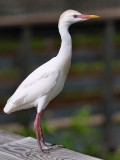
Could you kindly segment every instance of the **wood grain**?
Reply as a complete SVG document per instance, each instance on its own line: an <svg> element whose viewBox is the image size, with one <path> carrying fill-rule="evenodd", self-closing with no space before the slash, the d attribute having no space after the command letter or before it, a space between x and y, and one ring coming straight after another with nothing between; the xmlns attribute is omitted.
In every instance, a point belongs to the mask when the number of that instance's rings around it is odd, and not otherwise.
<svg viewBox="0 0 120 160"><path fill-rule="evenodd" d="M11 133L3 130L0 130L0 145L11 142L13 141L22 139L23 137L16 134Z"/></svg>
<svg viewBox="0 0 120 160"><path fill-rule="evenodd" d="M50 154L46 153L41 153L37 146L37 144L36 140L30 137L26 137L28 138L22 138L24 139L14 141L9 143L4 144L0 146L0 160L100 160L100 159L92 157L79 153L66 149L65 148L59 149L55 151L51 151Z"/></svg>

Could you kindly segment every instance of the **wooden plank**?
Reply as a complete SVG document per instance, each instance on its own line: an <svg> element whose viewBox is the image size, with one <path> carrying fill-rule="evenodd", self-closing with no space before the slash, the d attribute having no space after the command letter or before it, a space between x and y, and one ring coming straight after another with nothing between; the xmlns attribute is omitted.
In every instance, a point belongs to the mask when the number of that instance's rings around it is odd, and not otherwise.
<svg viewBox="0 0 120 160"><path fill-rule="evenodd" d="M8 143L13 141L22 139L23 137L16 134L11 133L3 130L0 130L0 145L4 145L2 144Z"/></svg>
<svg viewBox="0 0 120 160"><path fill-rule="evenodd" d="M42 24L57 23L59 16L61 13L62 12L58 12L54 11L55 12L40 12L25 14L16 15L12 15L0 16L0 26L12 26L21 25L19 26L25 25ZM99 9L84 10L85 13L93 13L93 12L101 16L101 19L98 21L102 20L111 19L119 19L120 15L120 11L119 13L120 8L119 5L116 9L116 7L111 8Z"/></svg>
<svg viewBox="0 0 120 160"><path fill-rule="evenodd" d="M56 23L60 14L56 13L57 12L53 13L44 13L40 12L42 13L25 14L17 15L11 16L13 15L4 16L0 16L0 26L7 26L26 25L36 24L40 23L38 24L52 23Z"/></svg>
<svg viewBox="0 0 120 160"><path fill-rule="evenodd" d="M1 160L34 160L57 160L55 159L64 160L64 159L71 160L100 160L100 159L89 156L69 150L64 148L56 150L57 151L52 151L49 153L44 153L43 155L42 151L41 153L37 145L37 141L34 139L30 137L29 137L9 143L5 144L0 146L0 154Z"/></svg>

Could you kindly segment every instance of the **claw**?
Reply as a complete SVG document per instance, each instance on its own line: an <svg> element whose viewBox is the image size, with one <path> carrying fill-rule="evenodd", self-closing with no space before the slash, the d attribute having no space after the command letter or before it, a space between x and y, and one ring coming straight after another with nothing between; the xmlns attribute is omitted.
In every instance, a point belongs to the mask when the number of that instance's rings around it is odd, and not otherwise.
<svg viewBox="0 0 120 160"><path fill-rule="evenodd" d="M43 152L46 152L55 151L55 150L63 148L63 146L61 145L53 145L55 144L52 145L48 144L47 146L46 143L41 145Z"/></svg>
<svg viewBox="0 0 120 160"><path fill-rule="evenodd" d="M41 151L43 152L41 153L50 154L50 150L48 149L42 149Z"/></svg>

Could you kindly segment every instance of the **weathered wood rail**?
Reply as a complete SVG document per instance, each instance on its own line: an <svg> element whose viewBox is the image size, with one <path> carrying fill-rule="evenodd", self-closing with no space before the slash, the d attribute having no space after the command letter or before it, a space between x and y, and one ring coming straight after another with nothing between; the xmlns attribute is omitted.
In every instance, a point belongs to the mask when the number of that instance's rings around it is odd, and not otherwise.
<svg viewBox="0 0 120 160"><path fill-rule="evenodd" d="M63 148L55 151L50 152L50 154L46 153L44 153L44 154L39 151L37 146L36 139L29 137L25 138L21 136L14 134L1 130L0 131L0 160L66 160L64 159L71 160L101 160L97 158L96 158L73 151Z"/></svg>

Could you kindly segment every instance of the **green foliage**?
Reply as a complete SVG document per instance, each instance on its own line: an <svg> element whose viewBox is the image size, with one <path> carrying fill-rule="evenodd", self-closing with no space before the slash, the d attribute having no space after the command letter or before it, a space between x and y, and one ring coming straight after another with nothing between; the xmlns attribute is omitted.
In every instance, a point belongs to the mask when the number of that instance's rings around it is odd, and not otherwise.
<svg viewBox="0 0 120 160"><path fill-rule="evenodd" d="M60 138L56 139L54 143L59 144L61 144L67 148L71 149L75 148L75 144L73 143L74 137L75 139L74 134L72 130L70 131L71 130L68 130L64 131L64 135L63 133L62 136Z"/></svg>
<svg viewBox="0 0 120 160"><path fill-rule="evenodd" d="M19 70L16 68L10 68L6 69L0 69L0 76L2 76L3 78L3 76L7 77L11 77L17 75L18 75Z"/></svg>
<svg viewBox="0 0 120 160"><path fill-rule="evenodd" d="M73 127L76 131L81 133L82 134L86 133L89 134L90 130L90 128L87 124L87 123L89 120L89 118L90 108L86 107L88 108L82 108L82 109L77 111L77 113L73 116L72 121L72 125Z"/></svg>
<svg viewBox="0 0 120 160"><path fill-rule="evenodd" d="M42 121L42 125L43 133L47 134L51 134L51 135L55 133L55 132L54 128L50 128L49 125L48 125L46 120L45 119Z"/></svg>
<svg viewBox="0 0 120 160"><path fill-rule="evenodd" d="M32 40L32 44L31 42L32 48L34 48L39 49L44 48L46 40L45 42L45 40L42 36L42 38L37 38L37 37L33 39Z"/></svg>
<svg viewBox="0 0 120 160"><path fill-rule="evenodd" d="M88 124L91 113L91 111L89 106L86 106L77 111L77 112L71 119L72 129L70 130L64 131L64 137L63 135L59 141L58 140L59 144L61 141L63 145L68 148L73 149L77 151L81 151L86 154L88 154L94 156L100 156L101 151L101 147L99 142L101 139L99 132L94 128L90 127L89 122Z"/></svg>
<svg viewBox="0 0 120 160"><path fill-rule="evenodd" d="M120 33L117 33L115 36L115 42L119 44L120 42Z"/></svg>
<svg viewBox="0 0 120 160"><path fill-rule="evenodd" d="M11 39L8 39L4 40L0 40L0 51L9 51L14 50L18 48L19 44L17 40L11 40L13 39L9 40Z"/></svg>
<svg viewBox="0 0 120 160"><path fill-rule="evenodd" d="M120 149L116 150L114 153L106 152L103 153L103 156L105 160L119 160L120 158Z"/></svg>
<svg viewBox="0 0 120 160"><path fill-rule="evenodd" d="M25 127L23 128L16 133L26 137L30 136L34 138L36 137L35 134L34 130L28 127Z"/></svg>
<svg viewBox="0 0 120 160"><path fill-rule="evenodd" d="M73 64L71 68L72 71L86 72L89 72L90 70L93 71L91 70L96 71L100 71L104 69L104 63L99 61L94 61L96 62L84 63L86 62L81 62Z"/></svg>
<svg viewBox="0 0 120 160"><path fill-rule="evenodd" d="M81 47L85 46L94 45L94 46L98 44L99 46L102 42L102 36L97 34L91 34L93 35L89 34L81 34L83 33L75 35L73 37L73 46L76 47L83 46Z"/></svg>

